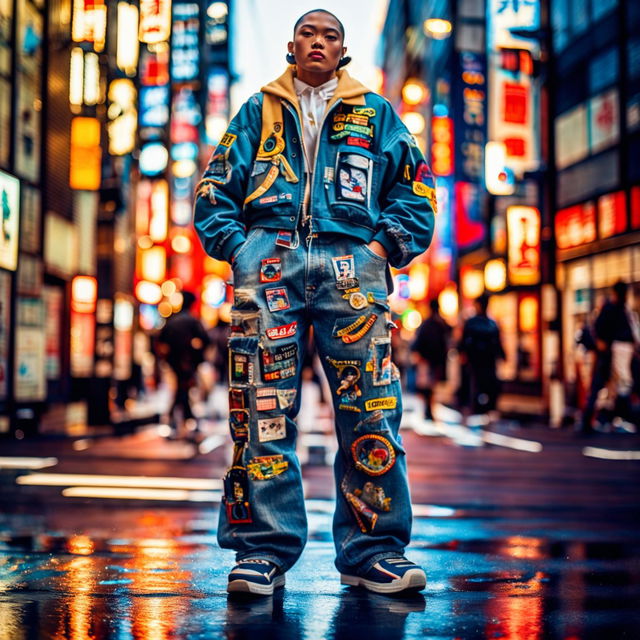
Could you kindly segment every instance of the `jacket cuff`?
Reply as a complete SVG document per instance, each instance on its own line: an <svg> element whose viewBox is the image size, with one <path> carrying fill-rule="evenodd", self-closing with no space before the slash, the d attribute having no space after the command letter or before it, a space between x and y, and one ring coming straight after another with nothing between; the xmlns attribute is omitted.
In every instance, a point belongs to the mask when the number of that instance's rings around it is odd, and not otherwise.
<svg viewBox="0 0 640 640"><path fill-rule="evenodd" d="M243 244L246 239L245 234L239 231L235 231L229 236L225 240L222 245L220 253L228 263L231 263L232 258L239 246Z"/></svg>
<svg viewBox="0 0 640 640"><path fill-rule="evenodd" d="M392 239L391 240L382 228L376 232L371 241L376 241L383 245L387 252L387 256L388 260L392 258L390 257L395 254L397 250L397 248Z"/></svg>

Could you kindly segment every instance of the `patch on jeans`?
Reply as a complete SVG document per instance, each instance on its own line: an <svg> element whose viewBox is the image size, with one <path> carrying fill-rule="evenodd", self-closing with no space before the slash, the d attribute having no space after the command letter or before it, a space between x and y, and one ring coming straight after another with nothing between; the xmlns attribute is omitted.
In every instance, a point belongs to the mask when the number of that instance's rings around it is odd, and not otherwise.
<svg viewBox="0 0 640 640"><path fill-rule="evenodd" d="M338 409L356 412L362 411L356 404L362 393L357 383L361 376L361 360L337 360L327 357L327 361L337 369L336 375L337 375L339 382L336 389L336 394L340 397Z"/></svg>
<svg viewBox="0 0 640 640"><path fill-rule="evenodd" d="M366 411L372 411L380 409L395 409L397 405L397 397L393 396L386 397L367 400L365 403L365 407Z"/></svg>
<svg viewBox="0 0 640 640"><path fill-rule="evenodd" d="M364 484L362 489L356 489L353 491L354 495L360 498L370 506L375 508L381 511L388 512L391 510L391 498L386 496L383 488L375 485L370 480Z"/></svg>
<svg viewBox="0 0 640 640"><path fill-rule="evenodd" d="M286 438L286 420L284 415L268 418L258 420L258 437L260 442L265 442L282 439Z"/></svg>
<svg viewBox="0 0 640 640"><path fill-rule="evenodd" d="M288 324L266 329L265 333L269 339L274 340L285 338L293 337L296 333L297 327L297 321L294 321Z"/></svg>
<svg viewBox="0 0 640 640"><path fill-rule="evenodd" d="M293 232L284 230L279 230L275 242L276 245L281 246L287 248L294 248L295 245Z"/></svg>
<svg viewBox="0 0 640 640"><path fill-rule="evenodd" d="M237 409L249 408L248 390L244 389L229 387L229 410Z"/></svg>
<svg viewBox="0 0 640 640"><path fill-rule="evenodd" d="M355 270L354 255L346 255L332 258L333 269L336 277L336 281L343 281L347 279L355 279Z"/></svg>
<svg viewBox="0 0 640 640"><path fill-rule="evenodd" d="M224 493L223 499L228 522L232 524L252 523L251 511L249 503L249 491L247 470L241 466L233 466L228 470L223 479Z"/></svg>
<svg viewBox="0 0 640 640"><path fill-rule="evenodd" d="M288 467L288 461L284 461L284 455L276 455L255 457L250 460L247 465L248 475L251 480L269 480L283 473Z"/></svg>
<svg viewBox="0 0 640 640"><path fill-rule="evenodd" d="M259 335L261 317L259 311L231 311L231 326L230 330L232 335L247 337Z"/></svg>
<svg viewBox="0 0 640 640"><path fill-rule="evenodd" d="M358 438L352 443L351 450L356 469L360 470L369 475L376 476L382 475L390 470L395 463L396 456L391 442L386 438L377 434L366 434Z"/></svg>
<svg viewBox="0 0 640 640"><path fill-rule="evenodd" d="M285 410L290 408L293 404L297 393L297 389L277 389L277 395L280 409Z"/></svg>
<svg viewBox="0 0 640 640"><path fill-rule="evenodd" d="M291 344L280 345L270 348L262 348L260 361L261 371L263 381L273 381L290 378L296 376L297 366L297 358L298 348L296 343L289 343Z"/></svg>
<svg viewBox="0 0 640 640"><path fill-rule="evenodd" d="M259 411L269 411L277 408L277 402L276 389L273 387L260 387L256 389L256 409Z"/></svg>
<svg viewBox="0 0 640 640"><path fill-rule="evenodd" d="M254 380L254 364L252 360L252 356L244 353L236 352L230 349L229 354L229 370L230 384L252 384Z"/></svg>
<svg viewBox="0 0 640 640"><path fill-rule="evenodd" d="M356 310L360 310L368 306L367 297L361 292L357 291L349 294L348 300L351 307Z"/></svg>
<svg viewBox="0 0 640 640"><path fill-rule="evenodd" d="M336 288L340 291L345 291L352 290L356 291L359 290L359 279L356 277L352 278L346 278L336 281Z"/></svg>
<svg viewBox="0 0 640 640"><path fill-rule="evenodd" d="M365 502L345 487L341 489L350 507L356 521L360 529L364 533L371 533L375 527L379 515L373 511Z"/></svg>
<svg viewBox="0 0 640 640"><path fill-rule="evenodd" d="M277 287L279 288L266 289L265 293L268 307L271 312L282 311L290 308L290 305L286 287Z"/></svg>
<svg viewBox="0 0 640 640"><path fill-rule="evenodd" d="M333 330L332 337L341 337L358 329L366 320L366 315L360 315L354 319L353 316L336 319Z"/></svg>
<svg viewBox="0 0 640 640"><path fill-rule="evenodd" d="M374 386L378 386L389 385L392 381L392 377L393 371L391 357L391 345L390 338L386 337L375 337L371 339L369 359L366 364L365 371L372 373L372 382Z"/></svg>
<svg viewBox="0 0 640 640"><path fill-rule="evenodd" d="M261 261L260 278L260 282L265 283L270 283L279 281L281 278L281 263L280 258L268 258Z"/></svg>
<svg viewBox="0 0 640 640"><path fill-rule="evenodd" d="M229 416L229 423L232 439L234 442L247 443L249 436L249 423L250 417L248 409L240 408L242 409L230 409Z"/></svg>
<svg viewBox="0 0 640 640"><path fill-rule="evenodd" d="M355 342L362 338L374 325L378 317L378 315L374 313L371 313L362 327L361 327L355 332L346 334L341 337L342 341L346 344L350 344Z"/></svg>

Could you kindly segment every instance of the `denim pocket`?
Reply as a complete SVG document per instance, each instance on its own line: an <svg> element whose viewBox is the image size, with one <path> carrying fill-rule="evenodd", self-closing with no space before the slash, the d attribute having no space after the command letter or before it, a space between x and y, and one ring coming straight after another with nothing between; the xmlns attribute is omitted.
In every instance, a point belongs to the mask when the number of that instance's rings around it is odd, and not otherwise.
<svg viewBox="0 0 640 640"><path fill-rule="evenodd" d="M386 265L387 261L387 258L379 255L373 251L366 244L358 245L360 249L367 257L380 263Z"/></svg>
<svg viewBox="0 0 640 640"><path fill-rule="evenodd" d="M230 386L245 386L252 385L255 380L256 357L258 346L258 337L232 337L229 338L229 382Z"/></svg>
<svg viewBox="0 0 640 640"><path fill-rule="evenodd" d="M233 257L232 266L234 269L239 259L246 251L252 242L256 239L259 234L264 229L257 227L250 231L245 240L237 251Z"/></svg>

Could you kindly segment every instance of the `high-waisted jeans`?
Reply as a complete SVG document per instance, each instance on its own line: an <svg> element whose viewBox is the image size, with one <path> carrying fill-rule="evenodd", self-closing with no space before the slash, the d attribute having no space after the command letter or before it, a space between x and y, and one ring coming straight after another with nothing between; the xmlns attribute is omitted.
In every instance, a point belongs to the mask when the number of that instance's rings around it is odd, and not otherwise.
<svg viewBox="0 0 640 640"><path fill-rule="evenodd" d="M234 258L234 301L230 342L230 424L234 446L233 474L227 476L217 538L222 547L237 550L237 560L260 557L272 561L284 572L294 565L305 546L307 530L300 465L295 452L297 428L294 419L299 409L302 359L308 331L312 326L315 342L330 385L335 414L335 429L339 446L334 465L337 504L333 521L333 535L336 551L336 566L340 572L365 571L378 560L402 554L410 539L412 517L405 456L399 433L402 404L398 371L391 359L390 331L393 326L387 306L386 261L361 243L340 235L294 235L255 227Z"/></svg>

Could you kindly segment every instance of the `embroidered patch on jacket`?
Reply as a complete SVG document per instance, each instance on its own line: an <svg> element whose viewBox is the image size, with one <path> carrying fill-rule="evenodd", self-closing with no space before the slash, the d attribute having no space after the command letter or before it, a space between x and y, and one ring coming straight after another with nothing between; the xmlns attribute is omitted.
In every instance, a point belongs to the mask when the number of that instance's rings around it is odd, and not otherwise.
<svg viewBox="0 0 640 640"><path fill-rule="evenodd" d="M266 289L265 293L268 307L271 312L282 311L290 308L290 305L286 287L280 287L278 288Z"/></svg>
<svg viewBox="0 0 640 640"><path fill-rule="evenodd" d="M265 283L269 283L279 281L281 278L281 262L280 258L268 258L261 261L260 278L260 282Z"/></svg>
<svg viewBox="0 0 640 640"><path fill-rule="evenodd" d="M297 321L294 321L288 324L266 329L266 334L269 339L274 340L291 337L295 335L297 330Z"/></svg>

